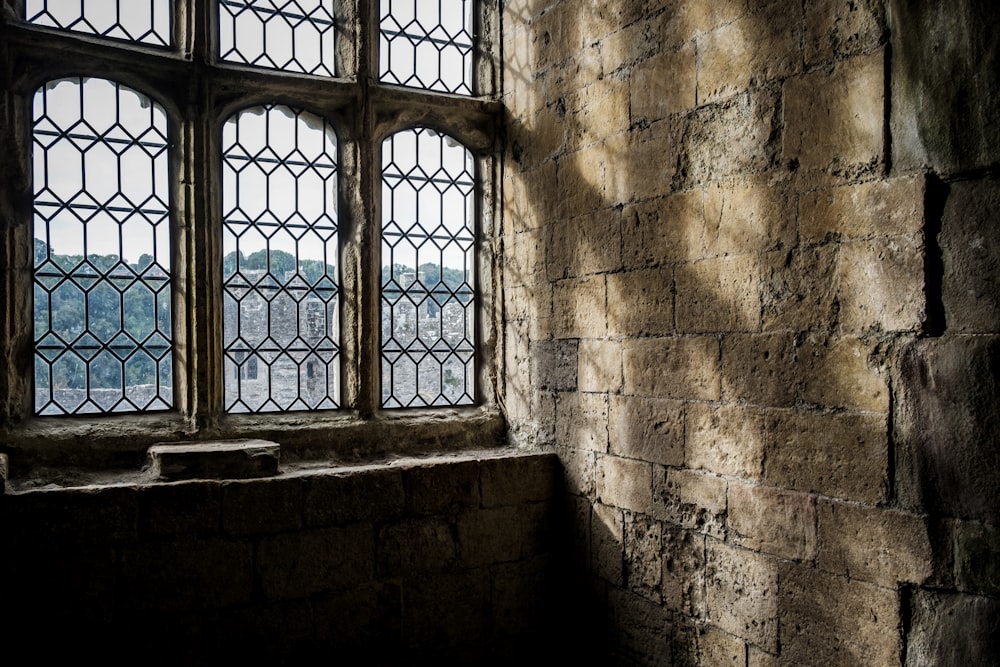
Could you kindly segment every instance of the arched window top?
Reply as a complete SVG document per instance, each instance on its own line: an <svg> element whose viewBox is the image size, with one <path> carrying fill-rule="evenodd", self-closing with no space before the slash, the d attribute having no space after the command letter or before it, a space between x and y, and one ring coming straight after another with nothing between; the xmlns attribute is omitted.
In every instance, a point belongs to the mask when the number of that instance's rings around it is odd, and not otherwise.
<svg viewBox="0 0 1000 667"><path fill-rule="evenodd" d="M162 410L172 406L171 255L167 118L164 108L140 93L115 82L97 78L71 78L51 81L35 91L33 105L35 412L46 415Z"/></svg>

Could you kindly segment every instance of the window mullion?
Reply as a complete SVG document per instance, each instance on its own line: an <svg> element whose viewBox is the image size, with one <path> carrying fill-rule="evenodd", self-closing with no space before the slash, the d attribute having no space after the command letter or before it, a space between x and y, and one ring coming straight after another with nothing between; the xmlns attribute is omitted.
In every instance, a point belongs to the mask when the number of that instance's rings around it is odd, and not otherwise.
<svg viewBox="0 0 1000 667"><path fill-rule="evenodd" d="M359 135L358 148L360 217L356 222L356 238L359 245L359 299L357 304L358 358L357 369L358 389L356 407L362 416L372 416L378 407L380 394L379 375L380 310L379 303L380 276L379 271L379 170L378 137L374 137L376 111L372 106L371 88L378 81L378 0L357 0L357 21L355 28L358 39L358 82L361 101L358 122Z"/></svg>

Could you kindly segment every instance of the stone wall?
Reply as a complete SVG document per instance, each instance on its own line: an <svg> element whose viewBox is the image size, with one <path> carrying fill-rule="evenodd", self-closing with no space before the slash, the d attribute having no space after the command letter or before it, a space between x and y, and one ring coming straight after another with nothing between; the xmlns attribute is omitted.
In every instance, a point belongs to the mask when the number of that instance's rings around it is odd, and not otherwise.
<svg viewBox="0 0 1000 667"><path fill-rule="evenodd" d="M555 456L495 452L353 468L289 470L275 478L224 482L200 481L30 490L10 489L0 500L5 651L50 663L96 659L103 664L217 664L245 660L252 664L485 664L513 664L554 644L552 603L558 599L555 548L560 544L555 506L558 471Z"/></svg>
<svg viewBox="0 0 1000 667"><path fill-rule="evenodd" d="M513 440L522 446L555 447L568 479L579 586L619 663L650 665L872 665L987 664L997 659L1000 578L998 407L1000 403L1000 263L1000 106L994 93L1000 68L997 12L987 1L667 0L604 3L561 0L509 0L504 8L504 99L509 115L504 187L505 402Z"/></svg>

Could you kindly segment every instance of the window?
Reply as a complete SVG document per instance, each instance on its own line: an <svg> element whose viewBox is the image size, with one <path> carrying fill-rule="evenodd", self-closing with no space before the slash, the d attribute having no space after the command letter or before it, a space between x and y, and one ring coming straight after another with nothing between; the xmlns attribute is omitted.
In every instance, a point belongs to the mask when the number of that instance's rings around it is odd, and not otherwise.
<svg viewBox="0 0 1000 667"><path fill-rule="evenodd" d="M3 377L10 399L3 412L6 428L72 415L81 433L111 414L144 419L150 437L242 433L294 423L383 418L401 409L491 406L492 336L490 248L497 117L492 7L469 0L350 2L346 0L152 0L145 2L26 0L4 20L6 71L15 73L4 89L4 154L12 157L3 163L6 304L13 325L3 333L5 349L16 350Z"/></svg>

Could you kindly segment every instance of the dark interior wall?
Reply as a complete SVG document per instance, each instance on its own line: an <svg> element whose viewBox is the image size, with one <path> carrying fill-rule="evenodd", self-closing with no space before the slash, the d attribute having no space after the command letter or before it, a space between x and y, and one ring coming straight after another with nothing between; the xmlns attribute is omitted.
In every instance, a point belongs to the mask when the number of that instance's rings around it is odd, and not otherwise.
<svg viewBox="0 0 1000 667"><path fill-rule="evenodd" d="M552 455L468 455L381 466L287 472L276 478L225 482L202 481L10 492L0 497L2 553L5 652L45 662L92 659L113 664L213 664L247 659L252 664L302 664L316 660L339 664L508 664L547 646L558 572L556 511L558 464Z"/></svg>

